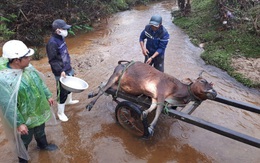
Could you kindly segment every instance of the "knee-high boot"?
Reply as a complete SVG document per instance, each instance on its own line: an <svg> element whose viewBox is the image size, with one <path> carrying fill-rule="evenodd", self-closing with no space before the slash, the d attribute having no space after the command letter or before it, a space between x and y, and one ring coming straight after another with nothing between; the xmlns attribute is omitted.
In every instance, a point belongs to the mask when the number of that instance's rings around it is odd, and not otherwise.
<svg viewBox="0 0 260 163"><path fill-rule="evenodd" d="M58 113L57 114L59 119L64 122L68 121L68 117L64 114L65 107L65 103L63 104L58 104Z"/></svg>
<svg viewBox="0 0 260 163"><path fill-rule="evenodd" d="M70 93L70 95L69 93L65 102L66 105L75 104L79 102L79 100L72 100L72 93Z"/></svg>
<svg viewBox="0 0 260 163"><path fill-rule="evenodd" d="M50 144L47 142L46 135L45 135L40 138L38 138L36 139L37 145L41 150L53 151L59 148L54 144Z"/></svg>

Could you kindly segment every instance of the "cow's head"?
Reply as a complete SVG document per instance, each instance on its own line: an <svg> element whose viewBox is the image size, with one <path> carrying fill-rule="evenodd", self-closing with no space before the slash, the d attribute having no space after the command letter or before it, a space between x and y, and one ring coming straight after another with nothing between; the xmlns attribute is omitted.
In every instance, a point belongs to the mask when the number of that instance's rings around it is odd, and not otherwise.
<svg viewBox="0 0 260 163"><path fill-rule="evenodd" d="M197 99L201 101L208 99L213 99L217 96L217 92L213 89L213 84L208 82L208 81L201 77L198 77L191 85L190 87L191 91L195 97Z"/></svg>

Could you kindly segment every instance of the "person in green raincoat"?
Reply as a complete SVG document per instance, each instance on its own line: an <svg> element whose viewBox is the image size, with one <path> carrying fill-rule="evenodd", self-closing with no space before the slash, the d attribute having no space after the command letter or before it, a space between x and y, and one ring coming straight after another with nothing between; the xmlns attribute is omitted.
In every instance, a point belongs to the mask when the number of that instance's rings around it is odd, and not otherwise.
<svg viewBox="0 0 260 163"><path fill-rule="evenodd" d="M44 82L39 73L30 63L30 56L34 55L34 50L27 47L22 41L16 40L10 40L3 45L3 53L0 59L0 109L2 122L8 139L15 143L16 148L19 160L19 162L27 162L30 158L27 151L28 150L28 146L34 137L37 143L38 148L45 150L52 151L58 148L55 144L49 144L47 141L45 131L45 123L50 119L51 115L50 105L53 105L54 101L51 93Z"/></svg>

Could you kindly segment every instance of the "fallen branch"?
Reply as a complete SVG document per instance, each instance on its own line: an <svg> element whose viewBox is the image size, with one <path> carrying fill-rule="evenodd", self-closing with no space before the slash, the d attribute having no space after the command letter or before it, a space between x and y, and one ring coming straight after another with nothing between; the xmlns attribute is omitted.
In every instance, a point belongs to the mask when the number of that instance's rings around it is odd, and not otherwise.
<svg viewBox="0 0 260 163"><path fill-rule="evenodd" d="M26 16L20 8L19 10L27 21L28 22L29 22L28 18Z"/></svg>

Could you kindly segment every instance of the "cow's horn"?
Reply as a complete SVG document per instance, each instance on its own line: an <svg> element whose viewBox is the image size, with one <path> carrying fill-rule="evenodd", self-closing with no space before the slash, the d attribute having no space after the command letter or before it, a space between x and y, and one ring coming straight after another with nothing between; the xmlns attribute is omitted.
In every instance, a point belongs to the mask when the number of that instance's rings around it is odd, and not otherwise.
<svg viewBox="0 0 260 163"><path fill-rule="evenodd" d="M202 70L199 74L199 77L202 77L202 73L206 71Z"/></svg>

